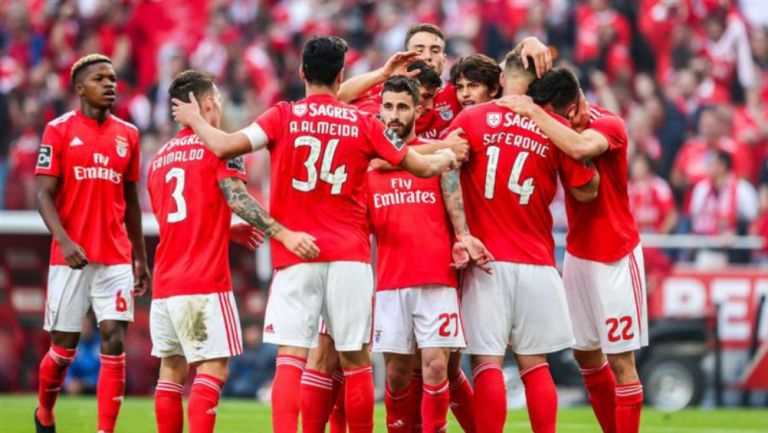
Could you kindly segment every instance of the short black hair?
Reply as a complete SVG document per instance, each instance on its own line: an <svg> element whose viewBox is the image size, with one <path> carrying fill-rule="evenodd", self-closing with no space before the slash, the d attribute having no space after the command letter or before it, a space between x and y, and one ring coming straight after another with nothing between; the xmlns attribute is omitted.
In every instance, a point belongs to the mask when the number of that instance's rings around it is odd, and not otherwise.
<svg viewBox="0 0 768 433"><path fill-rule="evenodd" d="M189 94L191 91L199 102L208 92L213 91L214 81L214 76L210 73L192 69L183 71L175 76L168 90L169 97L178 99L189 103Z"/></svg>
<svg viewBox="0 0 768 433"><path fill-rule="evenodd" d="M566 108L578 100L579 90L580 89L578 80L573 72L566 68L562 67L550 70L540 78L532 83L529 87L527 94L532 97L535 103L539 105L551 104L555 110L561 110Z"/></svg>
<svg viewBox="0 0 768 433"><path fill-rule="evenodd" d="M70 77L73 87L80 79L81 73L86 70L89 66L100 63L107 63L111 65L112 63L110 58L102 54L96 53L92 53L79 58L72 66L70 70Z"/></svg>
<svg viewBox="0 0 768 433"><path fill-rule="evenodd" d="M533 77L536 78L535 64L530 56L528 58L528 69L524 66L522 57L519 51L513 50L507 53L503 61L504 67L504 72L519 71L525 71Z"/></svg>
<svg viewBox="0 0 768 433"><path fill-rule="evenodd" d="M415 105L418 105L420 100L419 83L415 80L402 75L395 75L386 80L383 85L381 93L382 95L386 92L403 93L407 93L411 95Z"/></svg>
<svg viewBox="0 0 768 433"><path fill-rule="evenodd" d="M334 83L336 78L340 71L344 68L345 60L345 55L348 49L348 45L342 38L335 36L316 36L309 40L304 46L302 56L302 64L305 78L308 83L331 87Z"/></svg>
<svg viewBox="0 0 768 433"><path fill-rule="evenodd" d="M474 54L462 58L451 68L450 77L451 83L455 85L459 79L463 77L468 80L484 84L489 90L500 89L499 77L501 72L501 67L491 58L483 54Z"/></svg>
<svg viewBox="0 0 768 433"><path fill-rule="evenodd" d="M733 167L733 159L732 155L728 152L724 150L718 150L715 154L716 161L717 161L724 165L727 171L731 171Z"/></svg>
<svg viewBox="0 0 768 433"><path fill-rule="evenodd" d="M422 60L416 60L409 64L407 68L408 72L418 69L420 72L415 78L421 86L429 88L439 88L442 84L442 80L435 70L425 62Z"/></svg>
<svg viewBox="0 0 768 433"><path fill-rule="evenodd" d="M413 36L418 33L424 32L433 34L437 36L445 43L446 39L444 32L437 26L432 24L426 23L420 23L414 25L410 27L406 35L405 40L405 48L407 49L408 44Z"/></svg>

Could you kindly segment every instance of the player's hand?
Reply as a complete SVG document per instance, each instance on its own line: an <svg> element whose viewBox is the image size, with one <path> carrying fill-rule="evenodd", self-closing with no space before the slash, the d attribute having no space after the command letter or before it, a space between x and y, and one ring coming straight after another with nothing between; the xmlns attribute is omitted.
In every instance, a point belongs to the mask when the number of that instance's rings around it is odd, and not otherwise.
<svg viewBox="0 0 768 433"><path fill-rule="evenodd" d="M241 245L247 248L251 251L254 251L263 243L265 236L264 232L255 227L245 223L239 223L241 224L236 224L230 227L229 236L230 241Z"/></svg>
<svg viewBox="0 0 768 433"><path fill-rule="evenodd" d="M286 229L282 229L274 237L277 241L281 243L291 252L304 260L310 260L315 258L319 255L320 251L316 244L315 245L316 238L308 233L300 232L296 232Z"/></svg>
<svg viewBox="0 0 768 433"><path fill-rule="evenodd" d="M150 289L151 283L151 277L147 263L141 260L135 260L133 264L134 283L132 293L136 297L142 296Z"/></svg>
<svg viewBox="0 0 768 433"><path fill-rule="evenodd" d="M443 172L456 169L460 166L460 164L455 153L449 148L443 148L436 151L435 154L445 156L447 164L441 168L440 172Z"/></svg>
<svg viewBox="0 0 768 433"><path fill-rule="evenodd" d="M535 66L536 75L540 78L543 74L552 69L552 56L549 47L544 44L535 37L526 37L522 42L521 55L524 68L529 68L528 56L532 58Z"/></svg>
<svg viewBox="0 0 768 433"><path fill-rule="evenodd" d="M201 117L199 104L195 97L193 92L189 92L189 98L190 102L185 102L175 98L172 99L172 113L174 121L187 126L191 126L198 117Z"/></svg>
<svg viewBox="0 0 768 433"><path fill-rule="evenodd" d="M419 53L413 50L411 51L405 51L396 53L390 57L382 68L382 76L387 79L395 75L404 75L410 78L412 78L418 75L420 71L418 69L411 71L406 71L409 64L418 59Z"/></svg>
<svg viewBox="0 0 768 433"><path fill-rule="evenodd" d="M460 236L459 241L463 244L467 251L472 262L482 270L488 274L492 274L492 269L491 262L496 260L490 252L480 240L471 235L468 234Z"/></svg>
<svg viewBox="0 0 768 433"><path fill-rule="evenodd" d="M69 267L73 269L82 269L89 263L84 250L81 246L68 239L60 244L61 251Z"/></svg>
<svg viewBox="0 0 768 433"><path fill-rule="evenodd" d="M587 128L590 119L589 114L590 108L583 91L579 90L579 99L576 108L573 112L568 114L568 119L573 129L580 132Z"/></svg>
<svg viewBox="0 0 768 433"><path fill-rule="evenodd" d="M536 105L531 97L526 95L507 95L495 101L497 105L511 110L516 113L527 117L531 117L536 106Z"/></svg>
<svg viewBox="0 0 768 433"><path fill-rule="evenodd" d="M466 268L470 262L471 259L467 250L463 243L461 241L457 241L453 244L452 251L452 262L450 265L451 269L460 270Z"/></svg>
<svg viewBox="0 0 768 433"><path fill-rule="evenodd" d="M458 161L463 162L468 159L470 146L468 141L462 137L465 131L461 128L457 128L447 135L443 141L453 152L455 154Z"/></svg>

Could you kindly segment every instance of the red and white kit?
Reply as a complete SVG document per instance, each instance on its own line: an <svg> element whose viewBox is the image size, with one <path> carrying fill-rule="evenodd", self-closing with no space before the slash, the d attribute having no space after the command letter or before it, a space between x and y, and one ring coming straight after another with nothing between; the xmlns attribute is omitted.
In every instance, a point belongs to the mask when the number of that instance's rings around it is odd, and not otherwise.
<svg viewBox="0 0 768 433"><path fill-rule="evenodd" d="M463 328L458 297L456 272L451 267L451 225L445 210L439 177L425 179L419 178L403 170L393 171L368 171L368 202L372 232L375 236L377 251L376 276L376 294L372 351L405 354L413 354L415 348L437 347L460 348L465 346ZM425 144L418 137L408 145Z"/></svg>
<svg viewBox="0 0 768 433"><path fill-rule="evenodd" d="M554 146L528 118L518 115L491 102L462 110L447 132L462 127L470 144L470 159L461 169L461 180L466 206L467 223L472 234L481 240L494 256L493 274L489 275L473 267L468 270L462 284L462 303L467 339L467 354L504 356L508 343L517 354L543 354L572 346L573 340L562 282L554 264L554 242L552 236L552 217L549 206L556 192L558 173L566 187L578 187L589 183L594 176L594 172L582 164L567 157Z"/></svg>
<svg viewBox="0 0 768 433"><path fill-rule="evenodd" d="M89 264L79 271L68 267L57 242L52 241L44 328L49 331L80 332L83 319L89 307L92 306L98 323L104 320L133 321L131 246L124 223L125 204L124 193L124 182L137 182L139 178L139 130L131 124L111 115L100 125L77 110L69 112L49 122L44 129L35 174L58 177L58 187L54 201L63 227L72 240L83 248Z"/></svg>
<svg viewBox="0 0 768 433"><path fill-rule="evenodd" d="M580 203L570 196L565 196L569 226L563 276L576 339L575 349L594 350L600 348L607 354L623 353L648 345L645 272L639 233L630 210L627 186L628 173L627 158L627 136L624 122L617 116L598 106L592 105L590 109L591 120L588 128L604 134L609 143L608 151L593 160L601 176L597 199L590 203Z"/></svg>
<svg viewBox="0 0 768 433"><path fill-rule="evenodd" d="M189 128L184 128L159 150L149 165L148 187L154 213L160 227L160 240L155 257L153 298L150 315L150 327L153 344L152 355L159 357L183 355L190 363L242 354L241 332L237 306L233 294L228 259L229 233L232 214L218 182L227 178L246 179L242 158L227 161L217 158Z"/></svg>

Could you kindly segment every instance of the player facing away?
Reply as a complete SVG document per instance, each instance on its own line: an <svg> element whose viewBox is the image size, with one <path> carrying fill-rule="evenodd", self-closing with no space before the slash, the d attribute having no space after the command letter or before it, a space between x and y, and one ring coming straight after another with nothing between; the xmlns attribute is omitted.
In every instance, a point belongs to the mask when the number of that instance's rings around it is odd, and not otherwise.
<svg viewBox="0 0 768 433"><path fill-rule="evenodd" d="M559 149L573 158L592 161L602 177L598 198L592 203L584 204L566 196L566 208L569 224L563 276L576 339L574 355L580 366L593 410L605 433L636 433L639 429L643 394L634 360L634 350L648 345L645 273L639 233L630 210L628 196L627 135L624 123L618 116L596 105L589 105L581 93L579 107L567 113L573 128L551 120L533 101L546 96L561 83L553 78L528 89L533 98L522 96L507 98L499 103L532 119Z"/></svg>
<svg viewBox="0 0 768 433"><path fill-rule="evenodd" d="M273 383L272 402L273 429L279 433L295 433L301 398L297 394L308 351L317 335L319 318L323 317L336 344L345 377L345 401L348 425L352 433L371 432L373 425L373 387L369 350L373 283L364 192L365 175L370 159L379 157L421 177L433 177L451 168L456 162L454 153L445 148L432 155L421 155L409 148L377 119L339 101L336 93L343 77L346 42L337 37L322 36L311 39L304 45L300 75L305 84L307 98L293 103L282 102L271 108L242 130L227 134L206 123L200 116L196 101L190 103L174 100L174 116L177 121L190 126L214 153L221 157L232 157L263 148L269 148L271 160L271 212L275 218L296 229L310 232L316 237L320 253L313 260L302 260L290 253L282 245L272 243L273 264L275 271L265 318L265 341L279 345L276 373Z"/></svg>
<svg viewBox="0 0 768 433"><path fill-rule="evenodd" d="M139 179L139 132L135 126L112 115L110 111L116 99L117 77L109 58L98 53L81 57L71 68L71 81L80 100L80 107L49 122L44 131L35 172L39 211L52 236L44 326L51 334L51 348L40 363L38 404L34 418L37 432L55 432L54 406L68 366L74 357L83 320L89 307L93 307L101 338L101 366L97 387L98 432L110 433L114 430L125 389L125 364L124 341L127 324L133 320L133 297L142 295L149 287L150 279L141 225L141 216L136 185Z"/></svg>
<svg viewBox="0 0 768 433"><path fill-rule="evenodd" d="M225 160L217 158L189 128L183 128L156 153L149 166L148 187L154 212L160 226L160 241L155 258L153 298L150 315L150 327L153 344L152 355L162 358L155 398L155 413L159 433L181 433L183 429L182 389L188 375L188 365L196 365L196 375L188 402L189 432L213 433L221 387L227 379L229 358L242 353L242 339L238 311L233 292L228 260L228 249L232 211L263 233L270 235L288 247L301 243L298 238L309 238L309 234L292 232L273 220L246 190L244 165L241 157ZM170 86L169 97L187 101L191 91L199 102L201 114L208 123L218 127L221 115L221 97L211 75L200 71L188 70L176 76ZM251 246L255 247L261 240L254 228L250 235Z"/></svg>
<svg viewBox="0 0 768 433"><path fill-rule="evenodd" d="M554 433L556 428L557 394L546 360L546 354L571 347L574 341L562 281L554 265L554 242L552 236L552 217L549 206L555 194L558 175L573 196L585 201L594 199L599 181L596 171L560 152L529 119L489 102L461 112L450 128L462 127L470 144L470 159L461 169L462 190L467 204L467 222L472 233L485 243L495 259L491 276L471 267L462 278L462 308L467 339L466 353L470 354L473 367L476 430L480 433L501 433L506 417L506 402L502 366L507 346L514 352L525 389L532 430L536 433ZM551 110L574 106L578 99L578 85L571 74L573 82L570 88L559 89L544 106ZM507 56L502 82L524 73L529 83L535 76L523 67L520 57L513 52Z"/></svg>

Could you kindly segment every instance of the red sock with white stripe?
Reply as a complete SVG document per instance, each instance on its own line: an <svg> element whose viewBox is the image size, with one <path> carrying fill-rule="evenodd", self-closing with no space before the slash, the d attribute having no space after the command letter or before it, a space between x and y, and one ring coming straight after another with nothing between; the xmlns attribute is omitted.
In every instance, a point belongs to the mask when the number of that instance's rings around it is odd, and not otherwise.
<svg viewBox="0 0 768 433"><path fill-rule="evenodd" d="M410 387L404 389L399 391L393 391L387 383L385 393L385 404L387 429L388 433L410 433L411 429L412 409L412 395Z"/></svg>
<svg viewBox="0 0 768 433"><path fill-rule="evenodd" d="M333 398L334 404L330 414L330 433L346 433L346 423L345 406L344 402L345 398L345 384L343 372L340 369L333 373Z"/></svg>
<svg viewBox="0 0 768 433"><path fill-rule="evenodd" d="M301 381L301 407L300 411L301 415L302 433L323 433L325 429L325 425L333 405L333 381L332 376L313 370L305 369Z"/></svg>
<svg viewBox="0 0 768 433"><path fill-rule="evenodd" d="M616 421L615 417L616 407L616 383L614 374L607 361L602 366L591 368L582 368L581 371L588 394L588 398L598 421L602 429L603 433L616 433Z"/></svg>
<svg viewBox="0 0 768 433"><path fill-rule="evenodd" d="M97 385L97 413L98 425L97 430L101 433L110 433L114 431L117 419L125 392L126 370L125 353L118 355L109 355L101 354L101 363Z"/></svg>
<svg viewBox="0 0 768 433"><path fill-rule="evenodd" d="M345 403L346 415L350 433L372 433L373 429L374 403L374 393L372 371L372 367L369 365L364 367L353 369L344 369L345 381Z"/></svg>
<svg viewBox="0 0 768 433"><path fill-rule="evenodd" d="M184 417L182 400L183 386L170 381L158 380L155 395L155 413L158 433L183 433L183 421Z"/></svg>
<svg viewBox="0 0 768 433"><path fill-rule="evenodd" d="M437 385L431 385L424 383L421 409L422 417L422 431L425 433L441 433L446 431L446 420L450 402L449 385L447 378L443 382Z"/></svg>
<svg viewBox="0 0 768 433"><path fill-rule="evenodd" d="M550 372L548 363L545 362L525 369L520 373L525 389L527 408L533 433L556 433L557 406L558 402L556 388Z"/></svg>
<svg viewBox="0 0 768 433"><path fill-rule="evenodd" d="M272 424L274 433L297 433L299 414L301 403L300 392L301 378L306 364L306 360L300 357L289 355L278 355L276 362L276 370L273 382L271 395L272 411Z"/></svg>
<svg viewBox="0 0 768 433"><path fill-rule="evenodd" d="M640 420L643 398L643 389L640 381L626 384L616 386L616 433L639 433Z"/></svg>
<svg viewBox="0 0 768 433"><path fill-rule="evenodd" d="M76 350L63 348L52 344L49 350L42 359L39 368L38 405L36 413L37 418L43 425L50 426L55 422L53 410L62 385L66 376L66 372L68 367L71 363L75 356Z"/></svg>
<svg viewBox="0 0 768 433"><path fill-rule="evenodd" d="M503 373L499 365L489 363L479 364L473 371L474 385L474 397L473 401L474 415L476 422L475 428L478 433L502 433L507 414L506 393Z"/></svg>
<svg viewBox="0 0 768 433"><path fill-rule="evenodd" d="M213 433L217 414L217 407L219 402L221 390L224 382L213 376L205 374L197 374L192 386L188 403L189 433Z"/></svg>
<svg viewBox="0 0 768 433"><path fill-rule="evenodd" d="M410 391L412 404L411 409L412 414L410 423L412 433L422 433L422 427L421 406L423 394L423 384L422 369L414 369L412 372L412 377L410 385Z"/></svg>
<svg viewBox="0 0 768 433"><path fill-rule="evenodd" d="M459 369L459 373L455 378L450 378L450 408L456 419L465 433L475 433L475 425L474 414L472 405L473 397L473 391L471 386L463 371Z"/></svg>

